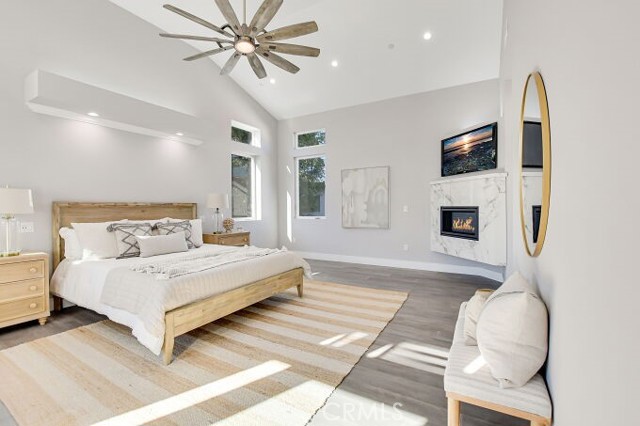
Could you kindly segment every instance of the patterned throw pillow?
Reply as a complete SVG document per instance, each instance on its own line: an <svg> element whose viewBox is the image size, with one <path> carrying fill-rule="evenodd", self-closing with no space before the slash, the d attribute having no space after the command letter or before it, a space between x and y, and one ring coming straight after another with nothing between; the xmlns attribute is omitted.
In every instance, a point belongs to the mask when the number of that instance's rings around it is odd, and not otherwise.
<svg viewBox="0 0 640 426"><path fill-rule="evenodd" d="M179 232L184 232L188 248L191 249L196 247L193 240L192 233L192 227L190 221L187 220L179 222L169 222L167 223L159 222L154 225L154 228L158 230L158 235L166 235Z"/></svg>
<svg viewBox="0 0 640 426"><path fill-rule="evenodd" d="M136 257L140 255L140 248L135 236L152 236L152 225L149 223L113 223L107 227L107 231L115 233L118 250L118 259Z"/></svg>

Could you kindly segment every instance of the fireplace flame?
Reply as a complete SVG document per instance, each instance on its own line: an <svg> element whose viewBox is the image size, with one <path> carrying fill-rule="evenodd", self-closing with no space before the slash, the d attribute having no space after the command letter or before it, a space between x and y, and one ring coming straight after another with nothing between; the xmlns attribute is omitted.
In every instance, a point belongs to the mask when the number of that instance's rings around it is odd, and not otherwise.
<svg viewBox="0 0 640 426"><path fill-rule="evenodd" d="M469 218L462 220L464 219L457 218L453 220L452 226L453 230L459 231L474 232L475 232L475 228L473 225L473 218L471 217L467 217Z"/></svg>

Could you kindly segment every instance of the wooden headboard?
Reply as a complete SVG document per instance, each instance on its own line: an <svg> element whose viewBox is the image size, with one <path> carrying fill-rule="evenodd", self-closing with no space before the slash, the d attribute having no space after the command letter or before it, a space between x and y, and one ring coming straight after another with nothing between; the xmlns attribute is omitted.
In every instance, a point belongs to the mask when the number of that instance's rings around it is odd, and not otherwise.
<svg viewBox="0 0 640 426"><path fill-rule="evenodd" d="M168 217L180 219L197 219L197 203L101 203L79 202L53 202L52 209L53 271L64 257L64 240L58 235L61 227L70 227L72 223L84 223L112 221L126 219L134 220L157 219Z"/></svg>

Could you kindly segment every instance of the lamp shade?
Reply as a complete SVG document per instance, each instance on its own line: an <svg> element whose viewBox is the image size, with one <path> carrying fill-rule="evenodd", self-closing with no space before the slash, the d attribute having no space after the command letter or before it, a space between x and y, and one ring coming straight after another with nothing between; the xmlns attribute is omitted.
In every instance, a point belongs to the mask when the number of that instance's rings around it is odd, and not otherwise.
<svg viewBox="0 0 640 426"><path fill-rule="evenodd" d="M229 203L228 194L213 193L209 193L207 200L207 208L216 209L223 209L229 207Z"/></svg>
<svg viewBox="0 0 640 426"><path fill-rule="evenodd" d="M34 212L32 193L31 189L4 188L0 188L0 214L10 215L25 214L30 214Z"/></svg>

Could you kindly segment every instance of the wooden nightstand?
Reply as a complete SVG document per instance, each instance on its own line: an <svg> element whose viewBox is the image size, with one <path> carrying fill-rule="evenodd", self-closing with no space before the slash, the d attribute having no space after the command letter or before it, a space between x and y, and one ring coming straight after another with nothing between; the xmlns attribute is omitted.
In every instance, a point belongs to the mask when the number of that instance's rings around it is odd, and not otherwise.
<svg viewBox="0 0 640 426"><path fill-rule="evenodd" d="M239 246L250 245L250 232L228 232L230 233L212 234L203 234L203 239L204 243L211 244L215 244L233 246Z"/></svg>
<svg viewBox="0 0 640 426"><path fill-rule="evenodd" d="M3 327L38 319L41 325L45 324L50 313L49 302L49 255L45 253L30 253L12 257L6 257L0 258L0 327Z"/></svg>

